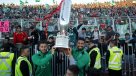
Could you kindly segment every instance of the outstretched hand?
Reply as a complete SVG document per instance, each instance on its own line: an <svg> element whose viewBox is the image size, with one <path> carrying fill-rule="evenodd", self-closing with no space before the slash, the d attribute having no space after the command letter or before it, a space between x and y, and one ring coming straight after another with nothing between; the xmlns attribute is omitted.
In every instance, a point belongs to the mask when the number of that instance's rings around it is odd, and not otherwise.
<svg viewBox="0 0 136 76"><path fill-rule="evenodd" d="M66 52L65 52L67 56L71 56L72 54L72 49L71 48L67 48Z"/></svg>

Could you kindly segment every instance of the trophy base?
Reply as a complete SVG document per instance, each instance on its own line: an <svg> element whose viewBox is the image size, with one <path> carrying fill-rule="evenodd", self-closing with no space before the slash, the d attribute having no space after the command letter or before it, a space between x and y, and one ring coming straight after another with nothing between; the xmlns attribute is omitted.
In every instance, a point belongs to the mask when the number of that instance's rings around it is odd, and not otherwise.
<svg viewBox="0 0 136 76"><path fill-rule="evenodd" d="M56 38L55 46L53 47L60 48L69 48L69 40L68 36L62 35L57 35Z"/></svg>

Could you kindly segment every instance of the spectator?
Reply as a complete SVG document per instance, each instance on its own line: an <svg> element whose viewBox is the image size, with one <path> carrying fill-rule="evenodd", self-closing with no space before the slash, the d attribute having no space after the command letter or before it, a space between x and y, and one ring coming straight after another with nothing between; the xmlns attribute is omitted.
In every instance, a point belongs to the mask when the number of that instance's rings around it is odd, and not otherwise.
<svg viewBox="0 0 136 76"><path fill-rule="evenodd" d="M95 27L93 33L92 31L92 36L95 43L96 44L98 44L99 36L101 35L100 32L97 27Z"/></svg>
<svg viewBox="0 0 136 76"><path fill-rule="evenodd" d="M122 40L119 39L120 35L121 34L117 33L115 35L115 39L114 39L116 42L118 47L120 48L123 43L122 44Z"/></svg>
<svg viewBox="0 0 136 76"><path fill-rule="evenodd" d="M92 35L92 33L91 28L88 28L86 33L87 37L91 37Z"/></svg>
<svg viewBox="0 0 136 76"><path fill-rule="evenodd" d="M133 56L135 49L134 51L135 47L134 49L135 43L132 38L131 38L129 33L126 33L125 36L125 38L123 42L124 42L123 45L124 52L125 56L124 56L128 65L128 63L132 64L134 62L132 60Z"/></svg>
<svg viewBox="0 0 136 76"><path fill-rule="evenodd" d="M52 36L50 38L49 36L48 42L48 46L50 50L55 44L55 40L53 36Z"/></svg>
<svg viewBox="0 0 136 76"><path fill-rule="evenodd" d="M68 28L68 32L70 44L71 47L75 46L78 38L78 34L77 30L79 30L75 27L72 26L72 25Z"/></svg>
<svg viewBox="0 0 136 76"><path fill-rule="evenodd" d="M21 31L21 26L17 26L16 31L15 33L14 31L14 38L13 36L15 46L17 44L22 44L26 45L27 43L28 36L27 36L26 32Z"/></svg>
<svg viewBox="0 0 136 76"><path fill-rule="evenodd" d="M79 68L75 65L70 65L67 70L66 75L67 76L78 76L79 72Z"/></svg>
<svg viewBox="0 0 136 76"><path fill-rule="evenodd" d="M107 27L106 36L106 43L108 43L112 40L114 39L115 32L113 30L111 26L109 26Z"/></svg>
<svg viewBox="0 0 136 76"><path fill-rule="evenodd" d="M85 47L84 45L86 51L87 50L89 49L89 43L90 39L91 38L87 37L85 39Z"/></svg>
<svg viewBox="0 0 136 76"><path fill-rule="evenodd" d="M133 39L131 38L129 33L126 33L125 36L125 43L128 43Z"/></svg>
<svg viewBox="0 0 136 76"><path fill-rule="evenodd" d="M30 40L32 44L33 42L33 45L38 44L39 38L39 34L38 30L36 30L34 26L32 26L30 27L31 33Z"/></svg>
<svg viewBox="0 0 136 76"><path fill-rule="evenodd" d="M30 54L29 49L27 46L24 46L21 48L20 55L17 60L15 68L16 69L15 72L15 76L32 76L32 66L28 59L27 58L29 55Z"/></svg>
<svg viewBox="0 0 136 76"><path fill-rule="evenodd" d="M47 32L43 31L40 31L39 35L40 33L40 40L44 40L43 41L47 39L47 38L45 34Z"/></svg>
<svg viewBox="0 0 136 76"><path fill-rule="evenodd" d="M82 31L78 33L78 37L80 38L84 38L85 40L86 34L86 28L82 28Z"/></svg>
<svg viewBox="0 0 136 76"><path fill-rule="evenodd" d="M38 45L38 51L40 51L36 54L32 56L32 61L35 67L35 74L33 75L38 76L52 76L51 65L51 60L55 52L53 51L56 49L52 48L51 51L47 51L48 47L48 46L47 42L41 41L40 41Z"/></svg>

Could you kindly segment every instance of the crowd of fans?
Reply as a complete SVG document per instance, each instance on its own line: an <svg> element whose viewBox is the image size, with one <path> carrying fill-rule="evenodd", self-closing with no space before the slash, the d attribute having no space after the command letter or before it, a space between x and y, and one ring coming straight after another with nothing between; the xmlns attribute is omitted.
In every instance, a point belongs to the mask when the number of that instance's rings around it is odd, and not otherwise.
<svg viewBox="0 0 136 76"><path fill-rule="evenodd" d="M135 4L125 4L126 3L121 2L123 3L116 3L117 4L113 6L111 5L106 4L108 3L103 4L101 3L95 4L97 3L93 4L84 5L85 6L84 8L82 4L77 5L79 4L77 4L73 5L72 11L71 11L73 19L75 16L75 18L79 17L84 16L84 18L91 17L103 17L108 16L112 17L125 16L134 16L136 15L136 11ZM43 5L31 6L27 5L29 6L18 6L13 4L9 5L7 5L1 4L0 7L0 19L21 19L19 18L24 19L35 19L36 17L41 18L49 13L57 7L55 6L51 6L47 8ZM124 7L122 7L119 5L122 5L123 6L122 4L124 4L124 6ZM100 6L102 5L105 5L105 7ZM56 13L54 16L55 17L57 17ZM93 6L95 7L90 7ZM121 7L117 7L119 6L120 6Z"/></svg>
<svg viewBox="0 0 136 76"><path fill-rule="evenodd" d="M86 52L89 52L91 48L96 47L98 47L100 50L100 56L101 54L102 58L106 56L104 55L107 54L109 48L109 43L114 40L114 43L117 43L117 46L123 49L124 57L125 57L127 61L125 62L128 64L134 64L133 61L133 55L135 55L136 53L135 48L136 38L135 40L136 34L136 30L134 33L132 38L129 33L126 33L124 39L120 39L120 35L114 31L113 30L111 26L109 26L105 29L105 33L101 33L96 26L93 31L87 31L86 28L82 28L81 30L77 30L83 25L81 24L77 26L79 27L69 28L70 46L71 47L76 48L74 47L81 48L79 47L85 48L83 49L87 51L84 53L82 54L87 54L84 56L88 56L88 54ZM33 63L39 66L37 67L39 67L46 62L43 61L41 62L40 63L37 56L39 56L39 48L41 52L45 51L44 52L46 51L41 47L46 47L46 49L51 50L51 54L56 56L53 57L56 58L55 62L53 63L49 63L48 65L49 65L48 67L52 66L50 65L52 64L54 67L57 66L56 64L59 64L60 68L61 67L62 71L65 67L66 69L66 63L64 64L62 63L66 61L64 58L66 56L63 56L61 52L65 50L63 49L58 49L54 50L58 53L58 57L52 50L54 48L52 48L55 44L55 37L51 36L47 39L46 37L42 39L39 37L41 37L45 35L40 36L40 33L33 27L30 28L30 35L28 35L25 31L21 31L21 26L17 26L16 31L17 32L14 32L13 43L10 41L8 37L6 37L1 48L2 48L1 51L8 50L9 50L18 56L20 51L17 50L22 49L22 47L28 45L30 49L31 45L32 47L32 48L30 52L31 55L28 57L32 58ZM55 76L59 75L59 74L56 68L52 69L54 73L52 73L50 68L48 68L49 73L48 71L42 70L46 72L42 73L42 74L53 74L53 76ZM93 66L95 62L94 58L95 54L94 53L90 55L91 60L91 64L89 64L93 67L90 70L90 72L94 72L95 71L92 71L94 66ZM27 76L30 72L29 73L22 69L26 67L26 66L20 69L23 71L21 71L24 75L26 74ZM67 72L68 76L71 76L69 70L74 70L74 68L72 69L68 68ZM102 69L106 69L104 68L106 67L104 62L102 62ZM34 73L38 75L42 75L36 71ZM42 40L39 47L39 45L38 42L41 40ZM38 51L35 46L35 45L38 45ZM80 60L87 59L85 58L81 58L83 59L78 59ZM42 41L47 41L45 46L45 43ZM83 44L78 42L82 41L81 42L85 43ZM26 53L21 50L21 53ZM50 51L48 51L47 55L48 54L50 54ZM98 73L97 69L96 71L95 69L96 74ZM74 62L70 62L71 65ZM79 74L83 74L83 71L82 73L80 72ZM130 58L128 61L127 58ZM28 52L28 48L27 46L27 50ZM72 54L70 53L68 52L68 54ZM62 76L65 74L63 72L63 74ZM23 62L22 65L20 66L23 66ZM79 70L83 70L83 67L82 69ZM64 66L60 66L61 65L63 65ZM78 70L76 69L75 69L76 71ZM99 74L101 74L100 71ZM46 60L46 55L45 58ZM73 66L76 67L78 66ZM129 70L124 70L127 71ZM122 73L121 70L120 72ZM88 62L87 60L86 62ZM89 73L91 74L93 73ZM48 75L50 76L52 75ZM110 76L112 76L111 74ZM43 45L44 43L44 46ZM93 47L90 47L91 46ZM74 54L73 55L74 57ZM31 62L31 59L30 60ZM108 59L107 60L108 62ZM59 71L60 73L60 70ZM57 75L54 75L55 74Z"/></svg>

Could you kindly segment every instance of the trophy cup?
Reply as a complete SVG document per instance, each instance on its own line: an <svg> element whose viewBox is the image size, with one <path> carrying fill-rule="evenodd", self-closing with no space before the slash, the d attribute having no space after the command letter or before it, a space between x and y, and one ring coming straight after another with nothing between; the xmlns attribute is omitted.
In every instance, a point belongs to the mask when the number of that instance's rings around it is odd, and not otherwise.
<svg viewBox="0 0 136 76"><path fill-rule="evenodd" d="M69 37L67 35L66 29L69 23L71 8L71 4L72 4L71 0L64 0L64 2L62 4L60 13L59 22L60 32L57 34L56 39L55 46L53 47L60 48L69 48Z"/></svg>

